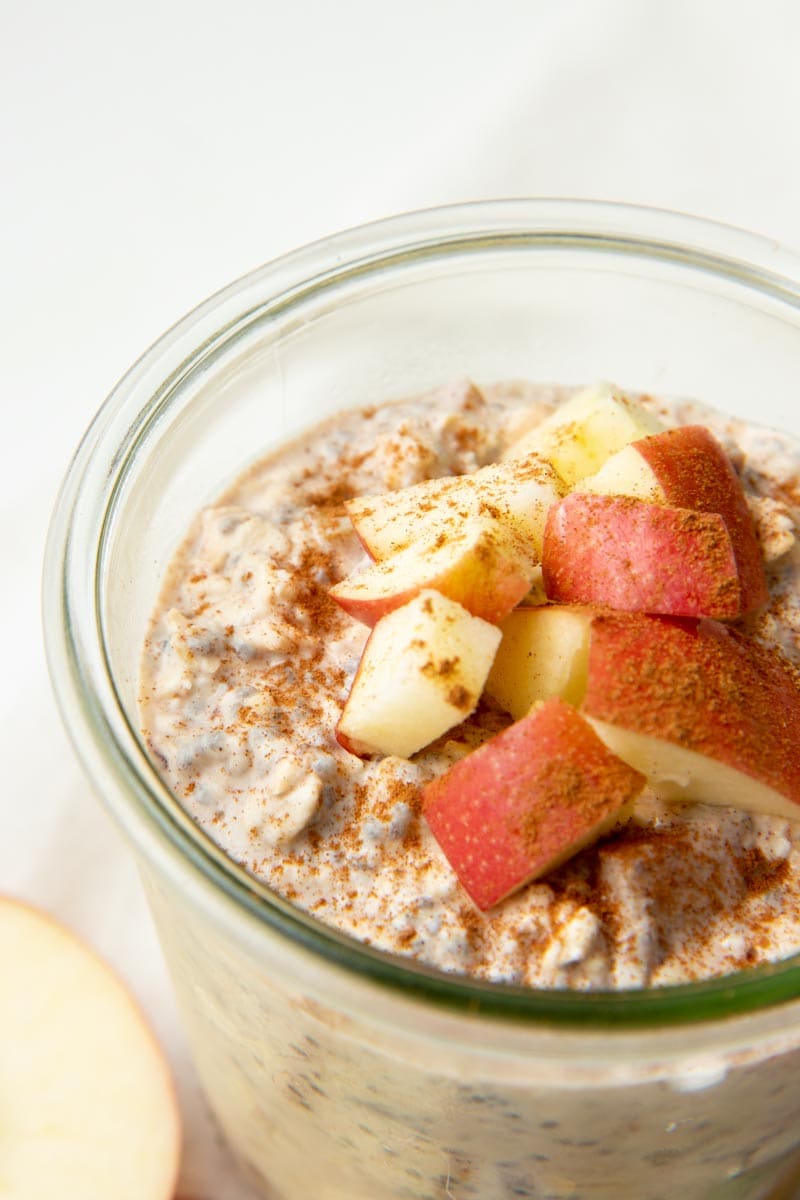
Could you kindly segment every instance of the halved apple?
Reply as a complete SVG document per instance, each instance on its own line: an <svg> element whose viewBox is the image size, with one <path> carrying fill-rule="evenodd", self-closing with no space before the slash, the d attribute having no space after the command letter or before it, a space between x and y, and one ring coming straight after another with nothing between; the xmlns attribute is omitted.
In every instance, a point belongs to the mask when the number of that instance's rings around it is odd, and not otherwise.
<svg viewBox="0 0 800 1200"><path fill-rule="evenodd" d="M579 702L585 691L591 611L575 606L546 605L539 607L520 607L511 612L501 623L502 638L486 682L485 691L517 720L525 716L536 702L559 696L573 704Z"/></svg>
<svg viewBox="0 0 800 1200"><path fill-rule="evenodd" d="M330 595L353 617L371 625L392 610L405 604L424 589L434 589L460 604L474 615L495 623L511 611L529 590L535 571L537 556L530 544L515 530L490 517L468 518L459 528L445 530L434 527L405 549L350 576L330 589Z"/></svg>
<svg viewBox="0 0 800 1200"><path fill-rule="evenodd" d="M561 495L561 487L551 465L535 453L518 460L491 464L469 475L449 476L427 480L409 487L373 496L363 496L347 501L345 506L358 536L368 554L375 560L380 561L404 549L432 531L454 531L471 518L489 516L518 530L530 543L537 557L540 553L547 509Z"/></svg>
<svg viewBox="0 0 800 1200"><path fill-rule="evenodd" d="M635 441L610 458L595 475L580 481L579 491L631 496L673 506L720 514L726 522L736 558L741 587L743 612L748 613L762 606L769 599L764 566L752 516L739 478L723 447L704 425L678 427Z"/></svg>
<svg viewBox="0 0 800 1200"><path fill-rule="evenodd" d="M581 479L596 472L608 457L627 444L664 429L662 423L652 414L623 392L604 383L579 391L509 448L505 457L520 457L534 452L549 460L566 485L571 488Z"/></svg>
<svg viewBox="0 0 800 1200"><path fill-rule="evenodd" d="M726 523L720 514L658 505L628 496L598 495L573 492L550 509L546 524L542 562L543 580L548 598L557 602L607 605L615 609L683 616L705 616L732 620L742 614L742 597L736 559Z"/></svg>
<svg viewBox="0 0 800 1200"><path fill-rule="evenodd" d="M52 1200L53 1196L89 1200L168 1200L173 1195L179 1160L181 1126L168 1065L129 994L110 970L64 927L29 906L4 897L0 902L0 957L5 965L0 977L0 1108L2 1112L0 1193L12 1200Z"/></svg>
<svg viewBox="0 0 800 1200"><path fill-rule="evenodd" d="M357 755L390 754L409 757L466 718L476 706L502 634L496 626L471 615L462 606L432 590L426 590L379 620L368 638L355 679L336 730L336 738L345 749Z"/></svg>
<svg viewBox="0 0 800 1200"><path fill-rule="evenodd" d="M645 779L608 751L589 726L569 705L554 697L456 763L450 770L427 786L424 793L424 816L460 881L479 908L486 910L530 881L556 867L624 818Z"/></svg>

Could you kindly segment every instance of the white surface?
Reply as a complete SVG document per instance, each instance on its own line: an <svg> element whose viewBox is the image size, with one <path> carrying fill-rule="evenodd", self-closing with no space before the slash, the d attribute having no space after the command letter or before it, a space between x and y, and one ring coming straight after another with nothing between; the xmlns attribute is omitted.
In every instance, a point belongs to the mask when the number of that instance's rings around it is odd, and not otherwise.
<svg viewBox="0 0 800 1200"><path fill-rule="evenodd" d="M738 224L800 247L800 158L798 151L800 8L789 0L760 5L720 0L567 0L559 5L533 0L410 0L401 7L367 0L280 0L110 3L0 0L0 489L4 569L0 603L5 687L0 692L0 746L5 776L0 843L0 888L37 902L83 934L128 980L155 1024L178 1076L187 1136L181 1195L196 1200L250 1200L211 1129L188 1061L163 964L129 856L82 780L51 701L39 627L39 576L46 525L60 476L83 429L119 375L161 331L207 294L270 257L339 228L407 209L469 199L536 194L615 199L671 207Z"/></svg>

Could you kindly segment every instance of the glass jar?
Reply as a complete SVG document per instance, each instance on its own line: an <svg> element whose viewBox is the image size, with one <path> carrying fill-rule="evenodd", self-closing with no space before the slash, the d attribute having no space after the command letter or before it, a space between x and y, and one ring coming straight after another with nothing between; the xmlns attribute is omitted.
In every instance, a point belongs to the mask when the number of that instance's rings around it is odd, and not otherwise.
<svg viewBox="0 0 800 1200"><path fill-rule="evenodd" d="M124 829L136 853L208 1097L234 1148L269 1198L335 1200L504 1200L511 1197L745 1200L788 1194L800 1142L800 962L797 958L702 984L612 993L534 991L447 976L373 950L308 917L241 870L195 826L161 782L144 749L137 725L136 696L141 645L165 570L196 509L216 496L254 458L339 409L419 393L459 374L481 381L514 378L574 385L607 377L630 389L694 397L738 416L800 432L795 392L800 372L800 260L765 240L674 214L604 204L523 200L464 206L404 216L330 238L257 270L198 307L143 356L110 396L79 447L58 500L47 553L44 620L52 675L62 712L89 777Z"/></svg>

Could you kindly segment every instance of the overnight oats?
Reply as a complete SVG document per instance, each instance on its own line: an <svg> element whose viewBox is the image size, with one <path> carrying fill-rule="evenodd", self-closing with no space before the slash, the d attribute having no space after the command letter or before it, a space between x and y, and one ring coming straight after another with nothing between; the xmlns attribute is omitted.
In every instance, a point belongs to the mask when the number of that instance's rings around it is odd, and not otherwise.
<svg viewBox="0 0 800 1200"><path fill-rule="evenodd" d="M800 769L795 755L799 734L795 444L692 403L668 403L599 386L576 393L518 383L483 386L460 380L415 400L343 413L252 467L195 521L170 569L146 643L139 705L149 751L180 802L232 859L294 904L364 944L439 971L534 989L623 990L705 980L800 951ZM270 1186L299 1109L321 1163L345 1156L350 1168L324 1186L303 1156L278 1177L278 1194L291 1197L310 1186L332 1197L574 1197L706 1195L721 1171L735 1196L766 1196L776 1156L768 1119L743 1144L736 1112L742 1085L770 1112L787 1085L778 1075L754 1071L764 1052L741 1046L729 1062L671 1063L647 1072L646 1117L619 1106L618 1089L632 1077L622 1068L608 1089L559 1092L560 1062L538 1067L536 1090L508 1062L503 1087L474 1079L475 1065L426 1055L409 1077L387 1068L380 1042L363 1061L350 1050L347 1023L306 999L290 1020L274 1011L264 979L241 992L246 1027L270 1031L242 1051L240 1084L250 1118L234 1100L238 1137ZM252 1080L251 1055L282 1083L268 1103ZM721 1134L712 1134L705 1089L726 1112ZM218 970L241 974L217 944ZM581 1069L583 1083L596 1079L590 1054ZM641 1157L630 1158L642 1123Z"/></svg>
<svg viewBox="0 0 800 1200"><path fill-rule="evenodd" d="M800 951L800 700L791 665L800 655L794 456L777 438L691 405L671 405L595 387L572 397L523 384L482 387L461 381L414 401L345 413L248 471L219 502L201 512L171 569L146 646L141 697L142 722L152 756L192 816L236 861L294 903L371 946L481 979L550 988L626 988L700 980Z"/></svg>
<svg viewBox="0 0 800 1200"><path fill-rule="evenodd" d="M800 1162L800 788L797 669L800 647L796 381L800 373L800 261L771 243L673 214L569 202L517 201L409 215L307 247L234 283L167 332L116 387L76 454L54 515L44 588L49 659L60 704L89 777L133 844L199 1075L219 1124L265 1200L675 1200L788 1200Z"/></svg>

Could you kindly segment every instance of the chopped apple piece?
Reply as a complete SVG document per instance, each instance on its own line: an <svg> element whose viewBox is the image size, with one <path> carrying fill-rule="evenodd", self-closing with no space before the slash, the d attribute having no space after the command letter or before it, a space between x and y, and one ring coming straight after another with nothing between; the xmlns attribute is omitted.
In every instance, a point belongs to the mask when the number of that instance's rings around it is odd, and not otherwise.
<svg viewBox="0 0 800 1200"><path fill-rule="evenodd" d="M795 672L778 650L761 646L737 631L712 620L687 620L639 614L575 609L575 629L559 642L563 661L549 665L533 656L534 668L542 670L548 690L563 680L562 696L569 696L611 751L646 776L651 787L666 801L690 801L725 805L800 821L800 684ZM524 669L504 674L505 692L501 700L491 680L502 668L504 649L502 642L486 688L514 715L523 710L527 695ZM552 608L511 614L514 623L530 620L532 631L543 613L571 611ZM581 634L581 623L588 625L588 655Z"/></svg>
<svg viewBox="0 0 800 1200"><path fill-rule="evenodd" d="M597 495L573 492L549 510L541 565L547 597L557 602L607 605L615 609L681 616L704 616L732 620L742 614L742 596L735 554L724 519L717 513L657 505L628 496Z"/></svg>
<svg viewBox="0 0 800 1200"><path fill-rule="evenodd" d="M667 803L693 802L724 805L757 813L782 817L796 822L800 820L798 804L788 800L777 791L720 760L678 745L659 737L625 729L585 714L587 720L610 751L645 775L652 790Z"/></svg>
<svg viewBox="0 0 800 1200"><path fill-rule="evenodd" d="M409 757L466 718L476 706L502 634L497 627L470 614L462 606L432 590L426 590L378 621L368 639L336 732L337 739L344 748L357 755L390 754Z"/></svg>
<svg viewBox="0 0 800 1200"><path fill-rule="evenodd" d="M460 604L474 615L495 623L511 611L529 590L536 566L535 553L522 536L490 517L474 517L453 530L431 529L425 537L381 562L375 563L330 588L330 594L349 614L369 625L410 600L422 590L432 588Z"/></svg>
<svg viewBox="0 0 800 1200"><path fill-rule="evenodd" d="M638 443L634 442L627 445L609 457L596 473L580 480L576 485L575 490L582 493L588 493L629 496L653 503L667 503L666 496L651 468L636 447Z"/></svg>
<svg viewBox="0 0 800 1200"><path fill-rule="evenodd" d="M550 464L535 453L520 459L488 465L469 475L443 477L424 481L409 487L373 496L363 496L346 502L346 508L359 538L368 554L374 559L380 561L404 549L433 530L454 531L474 517L490 517L515 528L530 544L539 559L547 509L561 494L560 484Z"/></svg>
<svg viewBox="0 0 800 1200"><path fill-rule="evenodd" d="M644 783L643 777L609 753L585 721L568 705L558 698L551 699L456 763L448 772L425 787L424 814L433 833L465 889L480 909L487 909L532 880L556 867L623 819Z"/></svg>
<svg viewBox="0 0 800 1200"><path fill-rule="evenodd" d="M594 474L611 455L627 444L664 429L661 422L631 398L607 384L600 384L578 392L510 447L505 456L516 458L534 452L549 460L564 483L570 488L586 476Z"/></svg>
<svg viewBox="0 0 800 1200"><path fill-rule="evenodd" d="M747 613L761 607L768 598L763 559L757 538L753 519L739 478L723 447L703 425L677 427L636 441L610 458L592 478L580 480L579 491L633 496L673 506L720 514L725 521L735 553L742 592L742 611Z"/></svg>
<svg viewBox="0 0 800 1200"><path fill-rule="evenodd" d="M500 625L502 639L486 683L486 692L517 720L525 716L536 702L559 696L571 703L579 703L585 689L589 637L592 615L591 610L578 607L549 605L540 607L520 607L509 614Z"/></svg>
<svg viewBox="0 0 800 1200"><path fill-rule="evenodd" d="M737 807L800 821L800 689L794 672L781 655L714 621L684 621L633 614L607 614L594 617L591 630L586 691L580 709L609 748L646 775L651 786L668 800L691 800Z"/></svg>
<svg viewBox="0 0 800 1200"><path fill-rule="evenodd" d="M168 1066L135 1004L116 976L67 930L42 913L8 898L0 900L0 956L6 965L0 976L0 1105L2 1109L2 1158L0 1193L9 1199L48 1200L55 1196L87 1200L168 1200L173 1196L179 1162L180 1122Z"/></svg>

